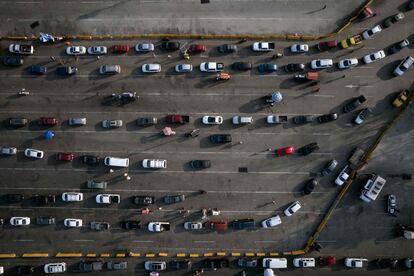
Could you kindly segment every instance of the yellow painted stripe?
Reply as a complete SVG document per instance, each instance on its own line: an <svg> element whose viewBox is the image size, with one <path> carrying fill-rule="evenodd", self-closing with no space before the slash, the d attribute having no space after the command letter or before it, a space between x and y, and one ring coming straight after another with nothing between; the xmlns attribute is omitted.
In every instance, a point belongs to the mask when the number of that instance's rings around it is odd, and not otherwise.
<svg viewBox="0 0 414 276"><path fill-rule="evenodd" d="M162 257L168 257L168 253L162 252L161 252L157 254L159 255L157 256Z"/></svg>
<svg viewBox="0 0 414 276"><path fill-rule="evenodd" d="M259 252L255 254L257 255L255 256L260 257L264 257L266 254L262 252Z"/></svg>
<svg viewBox="0 0 414 276"><path fill-rule="evenodd" d="M186 257L186 254L184 253L177 253L176 257Z"/></svg>
<svg viewBox="0 0 414 276"><path fill-rule="evenodd" d="M254 257L255 255L255 253L251 252L246 252L245 255L247 257Z"/></svg>
<svg viewBox="0 0 414 276"><path fill-rule="evenodd" d="M82 253L64 253L61 252L57 253L55 257L82 257Z"/></svg>
<svg viewBox="0 0 414 276"><path fill-rule="evenodd" d="M233 257L238 257L242 255L238 252L232 252L231 255Z"/></svg>
<svg viewBox="0 0 414 276"><path fill-rule="evenodd" d="M124 253L116 253L115 257L124 257L127 255Z"/></svg>
<svg viewBox="0 0 414 276"><path fill-rule="evenodd" d="M97 257L97 254L93 253L90 253L86 254L86 257L93 257L93 258Z"/></svg>
<svg viewBox="0 0 414 276"><path fill-rule="evenodd" d="M108 253L102 253L101 252L100 257L110 257L110 254Z"/></svg>
<svg viewBox="0 0 414 276"><path fill-rule="evenodd" d="M217 254L215 255L220 256L226 256L226 253L224 252L217 252Z"/></svg>
<svg viewBox="0 0 414 276"><path fill-rule="evenodd" d="M0 258L16 258L17 256L16 254L12 253L2 253L4 254L0 254Z"/></svg>
<svg viewBox="0 0 414 276"><path fill-rule="evenodd" d="M26 258L30 258L45 257L49 257L49 253L23 253L22 257Z"/></svg>
<svg viewBox="0 0 414 276"><path fill-rule="evenodd" d="M196 258L199 257L199 254L197 253L191 253L188 255L192 258Z"/></svg>
<svg viewBox="0 0 414 276"><path fill-rule="evenodd" d="M269 256L277 256L280 254L276 252L271 252L270 251Z"/></svg>
<svg viewBox="0 0 414 276"><path fill-rule="evenodd" d="M207 252L202 255L205 257L211 257L215 254L211 252Z"/></svg>
<svg viewBox="0 0 414 276"><path fill-rule="evenodd" d="M142 255L140 253L132 252L131 253L130 251L129 256L134 257L139 257Z"/></svg>
<svg viewBox="0 0 414 276"><path fill-rule="evenodd" d="M155 254L153 253L147 253L145 256L145 257L150 258L155 257Z"/></svg>

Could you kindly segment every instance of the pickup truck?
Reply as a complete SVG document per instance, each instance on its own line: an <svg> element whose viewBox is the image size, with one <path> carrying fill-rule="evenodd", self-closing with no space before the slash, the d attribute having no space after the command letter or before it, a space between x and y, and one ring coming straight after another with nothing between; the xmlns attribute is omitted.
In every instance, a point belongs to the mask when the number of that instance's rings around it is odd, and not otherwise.
<svg viewBox="0 0 414 276"><path fill-rule="evenodd" d="M169 231L170 229L170 223L168 222L150 222L148 225L148 230L151 232L158 232Z"/></svg>
<svg viewBox="0 0 414 276"><path fill-rule="evenodd" d="M269 115L268 117L267 115L266 122L269 124L278 124L287 123L288 119L288 116L276 115Z"/></svg>
<svg viewBox="0 0 414 276"><path fill-rule="evenodd" d="M34 48L32 45L14 44L10 44L9 47L9 52L17 54L30 55L32 55L34 52Z"/></svg>
<svg viewBox="0 0 414 276"><path fill-rule="evenodd" d="M274 50L275 48L275 43L269 42L254 42L252 46L252 50L258 52L269 52Z"/></svg>
<svg viewBox="0 0 414 276"><path fill-rule="evenodd" d="M181 115L175 114L173 115L167 115L165 119L166 123L173 124L184 124L189 123L190 119L190 116L185 115Z"/></svg>
<svg viewBox="0 0 414 276"><path fill-rule="evenodd" d="M105 204L120 203L120 195L114 194L98 194L96 197L96 203L101 204Z"/></svg>
<svg viewBox="0 0 414 276"><path fill-rule="evenodd" d="M205 72L220 72L224 70L224 63L212 62L204 62L200 64L200 71Z"/></svg>

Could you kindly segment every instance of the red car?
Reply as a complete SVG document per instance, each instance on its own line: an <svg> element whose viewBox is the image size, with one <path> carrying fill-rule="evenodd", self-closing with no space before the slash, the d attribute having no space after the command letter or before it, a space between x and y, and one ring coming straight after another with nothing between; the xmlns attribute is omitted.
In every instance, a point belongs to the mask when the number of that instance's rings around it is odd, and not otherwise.
<svg viewBox="0 0 414 276"><path fill-rule="evenodd" d="M57 160L62 161L72 161L74 159L74 155L73 153L63 152L59 152L57 155Z"/></svg>
<svg viewBox="0 0 414 276"><path fill-rule="evenodd" d="M110 48L113 53L127 53L129 50L129 45L123 45L119 44L121 45L112 45L111 48Z"/></svg>
<svg viewBox="0 0 414 276"><path fill-rule="evenodd" d="M228 225L227 221L209 221L205 223L205 228L213 230L220 231L227 230L228 226Z"/></svg>
<svg viewBox="0 0 414 276"><path fill-rule="evenodd" d="M321 266L328 266L335 265L336 263L336 258L333 256L320 256L319 258L318 256L317 263Z"/></svg>
<svg viewBox="0 0 414 276"><path fill-rule="evenodd" d="M58 124L58 120L56 118L52 117L41 117L39 120L39 125L48 126L53 126Z"/></svg>
<svg viewBox="0 0 414 276"><path fill-rule="evenodd" d="M294 147L290 146L287 147L281 148L280 148L276 150L276 154L277 156L281 156L290 155L294 153L295 151Z"/></svg>
<svg viewBox="0 0 414 276"><path fill-rule="evenodd" d="M188 51L193 54L206 52L207 49L206 46L199 44L193 44L189 47Z"/></svg>

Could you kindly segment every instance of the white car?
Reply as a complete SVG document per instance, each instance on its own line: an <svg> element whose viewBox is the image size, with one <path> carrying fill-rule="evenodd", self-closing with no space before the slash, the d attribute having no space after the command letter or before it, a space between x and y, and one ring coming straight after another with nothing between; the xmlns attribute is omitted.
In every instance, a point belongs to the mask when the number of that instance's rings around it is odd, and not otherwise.
<svg viewBox="0 0 414 276"><path fill-rule="evenodd" d="M367 262L368 260L369 259L361 258L346 258L345 261L345 266L351 268L362 268L364 266L364 262Z"/></svg>
<svg viewBox="0 0 414 276"><path fill-rule="evenodd" d="M167 168L167 160L149 159L144 159L142 162L142 167L145 168L157 169L162 168Z"/></svg>
<svg viewBox="0 0 414 276"><path fill-rule="evenodd" d="M191 72L193 70L193 66L190 64L177 64L175 67L175 71L181 73Z"/></svg>
<svg viewBox="0 0 414 276"><path fill-rule="evenodd" d="M39 150L27 148L28 149L25 149L24 153L26 157L32 158L41 159L44 157L44 152Z"/></svg>
<svg viewBox="0 0 414 276"><path fill-rule="evenodd" d="M303 268L310 267L315 267L315 259L313 258L294 258L293 261L293 265L296 267L305 267Z"/></svg>
<svg viewBox="0 0 414 276"><path fill-rule="evenodd" d="M385 52L382 50L380 50L380 51L369 54L365 56L364 57L363 59L366 64L372 63L378 60L385 58Z"/></svg>
<svg viewBox="0 0 414 276"><path fill-rule="evenodd" d="M205 72L219 72L224 70L224 65L223 63L211 62L204 62L200 64L200 71Z"/></svg>
<svg viewBox="0 0 414 276"><path fill-rule="evenodd" d="M2 147L4 148L0 148L0 154L5 155L16 155L17 153L17 148L13 147Z"/></svg>
<svg viewBox="0 0 414 276"><path fill-rule="evenodd" d="M284 212L285 215L287 216L291 216L295 213L302 207L299 201L296 201L292 203Z"/></svg>
<svg viewBox="0 0 414 276"><path fill-rule="evenodd" d="M279 215L276 216L272 217L271 217L267 219L262 221L261 224L263 228L270 228L278 225L282 223L281 219Z"/></svg>
<svg viewBox="0 0 414 276"><path fill-rule="evenodd" d="M69 46L68 48L67 46L66 53L68 55L82 55L86 54L86 47L82 46Z"/></svg>
<svg viewBox="0 0 414 276"><path fill-rule="evenodd" d="M395 76L400 76L404 74L406 70L407 70L412 66L414 62L414 58L410 56L408 56L397 66L393 72Z"/></svg>
<svg viewBox="0 0 414 276"><path fill-rule="evenodd" d="M199 230L203 228L203 224L200 222L185 222L184 225L184 229L189 230Z"/></svg>
<svg viewBox="0 0 414 276"><path fill-rule="evenodd" d="M69 218L65 218L67 219L64 219L64 226L72 228L77 228L82 227L83 221L82 223L82 219Z"/></svg>
<svg viewBox="0 0 414 276"><path fill-rule="evenodd" d="M135 51L140 52L149 52L154 51L154 44L150 43L139 43L141 44L136 44L135 49Z"/></svg>
<svg viewBox="0 0 414 276"><path fill-rule="evenodd" d="M92 55L103 55L107 54L107 47L105 46L92 46L87 49L87 52Z"/></svg>
<svg viewBox="0 0 414 276"><path fill-rule="evenodd" d="M118 194L100 194L96 195L96 203L101 204L105 204L120 203L120 195Z"/></svg>
<svg viewBox="0 0 414 276"><path fill-rule="evenodd" d="M248 124L252 124L253 122L253 118L249 116L234 116L232 119L232 123L235 125Z"/></svg>
<svg viewBox="0 0 414 276"><path fill-rule="evenodd" d="M47 274L62 273L66 271L66 263L62 262L63 263L49 263L44 265L44 273Z"/></svg>
<svg viewBox="0 0 414 276"><path fill-rule="evenodd" d="M68 202L78 202L83 200L83 193L77 192L64 192L61 197L63 201Z"/></svg>
<svg viewBox="0 0 414 276"><path fill-rule="evenodd" d="M363 32L362 35L364 39L369 39L376 34L382 31L382 29L380 25L377 25L375 26L371 29L369 29Z"/></svg>
<svg viewBox="0 0 414 276"><path fill-rule="evenodd" d="M142 72L147 73L156 73L161 72L161 65L159 64L143 64L142 67Z"/></svg>
<svg viewBox="0 0 414 276"><path fill-rule="evenodd" d="M348 179L350 175L349 176L350 170L348 165L346 165L339 174L337 178L335 180L335 184L339 185L337 186L342 186Z"/></svg>
<svg viewBox="0 0 414 276"><path fill-rule="evenodd" d="M10 224L14 226L23 226L30 225L30 218L28 217L12 217L10 220Z"/></svg>
<svg viewBox="0 0 414 276"><path fill-rule="evenodd" d="M343 69L345 69L357 66L358 64L358 59L356 58L351 58L349 59L344 59L339 61L338 64L338 68Z"/></svg>
<svg viewBox="0 0 414 276"><path fill-rule="evenodd" d="M312 60L311 64L311 68L314 69L322 69L329 68L333 66L333 62L332 59L320 59L316 60Z"/></svg>
<svg viewBox="0 0 414 276"><path fill-rule="evenodd" d="M223 123L223 117L221 116L210 116L206 115L208 116L203 116L202 120L203 124L212 125L219 125Z"/></svg>
<svg viewBox="0 0 414 276"><path fill-rule="evenodd" d="M306 44L295 44L291 46L290 49L292 53L304 53L309 51L309 46Z"/></svg>

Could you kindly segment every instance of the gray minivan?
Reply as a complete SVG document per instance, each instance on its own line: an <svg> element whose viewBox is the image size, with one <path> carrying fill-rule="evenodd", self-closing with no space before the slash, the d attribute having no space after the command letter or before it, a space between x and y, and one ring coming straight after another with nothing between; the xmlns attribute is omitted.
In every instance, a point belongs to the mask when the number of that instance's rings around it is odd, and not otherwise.
<svg viewBox="0 0 414 276"><path fill-rule="evenodd" d="M94 189L106 189L107 187L107 183L106 181L102 181L88 180L87 183L87 188Z"/></svg>

